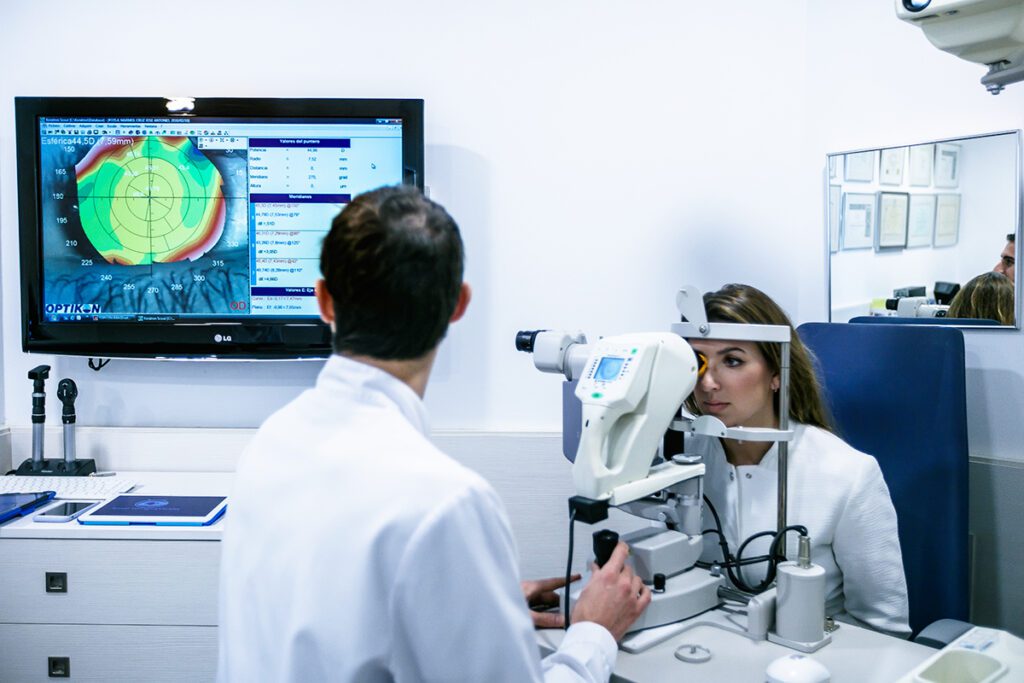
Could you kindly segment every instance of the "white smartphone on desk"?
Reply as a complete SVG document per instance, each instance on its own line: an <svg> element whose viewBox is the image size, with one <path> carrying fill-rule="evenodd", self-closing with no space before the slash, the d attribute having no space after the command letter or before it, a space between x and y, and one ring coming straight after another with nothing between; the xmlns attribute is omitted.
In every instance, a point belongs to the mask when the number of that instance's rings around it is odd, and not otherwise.
<svg viewBox="0 0 1024 683"><path fill-rule="evenodd" d="M35 522L52 522L59 523L72 521L85 512L96 505L99 501L63 501L32 517Z"/></svg>

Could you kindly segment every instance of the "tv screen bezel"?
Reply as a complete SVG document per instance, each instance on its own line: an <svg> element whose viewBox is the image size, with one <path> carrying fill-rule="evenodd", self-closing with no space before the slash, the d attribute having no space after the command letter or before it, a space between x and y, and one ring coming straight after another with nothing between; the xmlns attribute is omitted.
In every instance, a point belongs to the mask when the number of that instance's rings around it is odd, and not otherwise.
<svg viewBox="0 0 1024 683"><path fill-rule="evenodd" d="M193 98L194 106L189 112L169 112L169 102L178 98L45 97L15 97L15 105L23 352L113 358L201 358L280 359L323 358L331 354L330 329L320 321L307 318L226 320L213 318L166 321L104 321L46 322L43 307L43 265L40 182L39 118L44 117L207 117L336 119L353 118L402 118L402 182L424 189L423 99L243 98Z"/></svg>

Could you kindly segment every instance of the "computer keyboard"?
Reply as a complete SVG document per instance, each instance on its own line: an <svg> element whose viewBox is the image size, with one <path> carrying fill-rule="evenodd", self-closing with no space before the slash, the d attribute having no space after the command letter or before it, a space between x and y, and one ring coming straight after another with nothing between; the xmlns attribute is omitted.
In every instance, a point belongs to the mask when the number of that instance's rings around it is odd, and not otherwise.
<svg viewBox="0 0 1024 683"><path fill-rule="evenodd" d="M44 491L56 491L56 498L67 499L104 499L120 493L125 493L134 488L137 482L130 479L117 476L103 477L19 476L0 476L0 493L30 493Z"/></svg>

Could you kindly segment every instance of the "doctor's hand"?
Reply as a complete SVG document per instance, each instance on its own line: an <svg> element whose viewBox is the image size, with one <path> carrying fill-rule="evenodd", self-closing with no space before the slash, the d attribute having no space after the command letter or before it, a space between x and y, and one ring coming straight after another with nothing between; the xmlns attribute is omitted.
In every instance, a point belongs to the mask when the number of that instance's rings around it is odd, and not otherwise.
<svg viewBox="0 0 1024 683"><path fill-rule="evenodd" d="M545 612L536 610L543 610L559 606L561 600L555 590L565 586L565 580L563 576L549 579L521 581L521 587L527 602L535 628L564 628L564 618L561 612ZM571 582L579 580L580 574L572 574Z"/></svg>
<svg viewBox="0 0 1024 683"><path fill-rule="evenodd" d="M621 640L630 626L637 620L652 599L650 590L625 562L630 551L625 543L619 542L609 559L603 567L591 566L593 572L589 582L582 592L572 613L572 622L592 621L605 627L617 641Z"/></svg>

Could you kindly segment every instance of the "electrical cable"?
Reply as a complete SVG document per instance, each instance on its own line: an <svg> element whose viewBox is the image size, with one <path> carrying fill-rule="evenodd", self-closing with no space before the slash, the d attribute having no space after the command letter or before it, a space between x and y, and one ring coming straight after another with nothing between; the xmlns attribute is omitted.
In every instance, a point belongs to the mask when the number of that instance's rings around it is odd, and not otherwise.
<svg viewBox="0 0 1024 683"><path fill-rule="evenodd" d="M88 367L93 370L98 372L112 360L108 358L109 359L94 358L90 357L88 360Z"/></svg>
<svg viewBox="0 0 1024 683"><path fill-rule="evenodd" d="M780 553L780 545L786 533L790 531L796 531L805 537L809 531L803 525L790 525L778 532L772 531L759 532L746 539L740 546L736 556L732 555L723 531L720 518L714 506L705 494L704 503L711 512L716 528L703 531L702 534L713 533L718 535L723 557L722 563L713 563L724 569L733 585L740 590L753 594L760 594L774 583L778 562L785 559L784 553ZM754 586L747 584L742 575L741 567L766 561L768 565L764 579ZM754 540L766 536L773 536L768 554L743 559L743 551Z"/></svg>
<svg viewBox="0 0 1024 683"><path fill-rule="evenodd" d="M749 586L743 576L742 572L743 552L751 542L759 538L767 536L775 536L776 531L762 531L752 535L742 542L735 556L736 564L736 573L743 585ZM773 554L770 551L769 554L751 558L761 562L770 560ZM766 580L769 575L774 579L774 568L770 562L765 576ZM753 564L751 561L746 564ZM774 542L770 547L774 547Z"/></svg>
<svg viewBox="0 0 1024 683"><path fill-rule="evenodd" d="M723 552L723 560L727 561L730 559L730 555L727 541L724 535L720 518L715 508L705 493L703 495L703 500L708 508L711 512L715 523L715 530L719 538L719 545Z"/></svg>
<svg viewBox="0 0 1024 683"><path fill-rule="evenodd" d="M576 508L570 510L569 526L568 549L565 583L563 599L564 623L565 630L568 630L570 623L570 612L569 607L570 601L569 597L574 544L574 525L576 517Z"/></svg>

